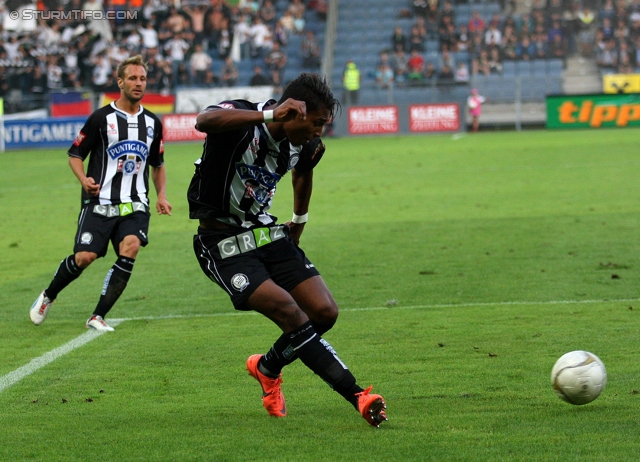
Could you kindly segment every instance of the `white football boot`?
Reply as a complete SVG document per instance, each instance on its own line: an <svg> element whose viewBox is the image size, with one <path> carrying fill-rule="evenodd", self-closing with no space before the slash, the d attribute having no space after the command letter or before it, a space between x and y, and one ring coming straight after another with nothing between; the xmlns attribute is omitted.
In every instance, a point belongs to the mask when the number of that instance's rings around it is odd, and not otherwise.
<svg viewBox="0 0 640 462"><path fill-rule="evenodd" d="M48 298L43 290L36 300L33 304L30 310L30 319L34 325L39 325L43 323L46 318L48 312L53 303L53 301Z"/></svg>
<svg viewBox="0 0 640 462"><path fill-rule="evenodd" d="M107 324L101 316L92 315L87 321L85 327L87 328L91 328L95 329L99 331L107 331L111 332L115 330L115 329Z"/></svg>

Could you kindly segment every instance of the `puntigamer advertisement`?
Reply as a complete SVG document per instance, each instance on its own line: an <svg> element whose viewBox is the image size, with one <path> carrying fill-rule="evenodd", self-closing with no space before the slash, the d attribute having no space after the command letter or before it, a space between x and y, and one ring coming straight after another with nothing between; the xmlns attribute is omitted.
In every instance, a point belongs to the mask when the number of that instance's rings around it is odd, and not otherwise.
<svg viewBox="0 0 640 462"><path fill-rule="evenodd" d="M612 94L552 96L548 96L546 100L547 112L547 128L589 128L612 127L640 126L640 93L632 94Z"/></svg>

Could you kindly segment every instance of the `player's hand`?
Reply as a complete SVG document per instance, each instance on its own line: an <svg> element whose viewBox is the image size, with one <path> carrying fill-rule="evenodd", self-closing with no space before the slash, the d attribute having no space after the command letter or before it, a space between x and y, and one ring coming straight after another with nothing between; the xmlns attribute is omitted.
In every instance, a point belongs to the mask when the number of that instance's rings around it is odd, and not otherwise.
<svg viewBox="0 0 640 462"><path fill-rule="evenodd" d="M82 186L84 190L85 190L87 194L95 196L99 194L100 190L100 185L94 182L96 181L91 177L86 177L82 182Z"/></svg>
<svg viewBox="0 0 640 462"><path fill-rule="evenodd" d="M290 98L274 109L274 121L279 122L285 122L298 119L296 118L306 119L307 113L306 104L304 101L300 101Z"/></svg>
<svg viewBox="0 0 640 462"><path fill-rule="evenodd" d="M161 215L165 214L171 216L171 212L172 208L171 204L165 199L163 198L158 198L157 202L156 203L156 209L159 215Z"/></svg>
<svg viewBox="0 0 640 462"><path fill-rule="evenodd" d="M289 235L296 245L299 245L300 238L303 231L306 223L297 224L290 221L285 223L285 225L289 227Z"/></svg>

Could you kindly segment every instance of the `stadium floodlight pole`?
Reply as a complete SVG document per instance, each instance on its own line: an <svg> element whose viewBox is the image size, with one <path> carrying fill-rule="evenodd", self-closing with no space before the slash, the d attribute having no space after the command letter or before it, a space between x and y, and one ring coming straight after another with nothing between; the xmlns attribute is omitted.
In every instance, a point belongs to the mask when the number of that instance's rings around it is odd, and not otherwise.
<svg viewBox="0 0 640 462"><path fill-rule="evenodd" d="M4 100L1 96L0 99L0 153L6 152L5 151L5 137L4 114Z"/></svg>
<svg viewBox="0 0 640 462"><path fill-rule="evenodd" d="M515 127L517 131L522 131L522 123L521 125L522 119L521 100L522 92L521 77L516 75L515 82L516 87L515 96Z"/></svg>
<svg viewBox="0 0 640 462"><path fill-rule="evenodd" d="M321 72L326 76L327 82L330 87L332 86L333 63L334 57L334 52L333 52L336 40L338 13L338 0L329 0L327 16L322 65Z"/></svg>

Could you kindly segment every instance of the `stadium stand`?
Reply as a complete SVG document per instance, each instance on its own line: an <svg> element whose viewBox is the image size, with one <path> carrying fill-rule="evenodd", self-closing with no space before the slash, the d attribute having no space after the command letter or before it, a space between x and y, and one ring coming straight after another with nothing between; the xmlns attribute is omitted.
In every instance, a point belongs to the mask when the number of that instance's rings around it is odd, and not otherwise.
<svg viewBox="0 0 640 462"><path fill-rule="evenodd" d="M0 96L10 102L10 112L42 105L52 92L70 88L95 91L117 90L113 73L124 55L139 53L154 62L150 91L174 93L178 85L193 86L189 62L195 43L202 43L213 61L211 68L216 76L220 76L225 56L231 54L237 62L239 73L237 85L247 85L257 64L266 67L264 58L270 46L268 40L261 55L240 54L234 47L235 27L244 20L250 27L268 7L276 12L266 22L273 40L281 41L283 50L289 59L281 75L284 85L302 71L319 69L307 67L301 48L305 31L312 31L320 46L322 57L332 57L330 69L334 88L339 89L345 64L351 58L357 63L363 75L361 105L390 101L440 101L464 95L474 85L492 101L509 101L519 95L523 101L543 101L545 94L561 92L566 57L582 54L585 59L594 59L602 53L601 17L611 16L598 0L592 2L600 7L589 17L579 4L548 0L550 7L516 14L503 10L496 0L452 1L455 33L468 36L458 41L465 46L451 49L454 64L463 61L472 69L478 46L488 46L484 34L474 41L473 34L462 31L477 11L487 27L496 19L503 37L511 27L519 37L526 34L552 33L548 26L555 20L562 21L563 47L556 56L526 61L519 59L515 45L508 56L504 43L497 44L505 53L489 75L471 75L468 84L444 85L436 81L422 87L413 87L397 82L392 90L377 89L375 74L381 50L393 51L391 37L398 26L407 38L407 53L413 27L424 27L421 52L426 62L432 62L439 70L443 56L440 45L450 42L446 31L438 26L444 14L446 0L439 0L437 11L417 12L411 0L337 0L337 37L333 50L324 50L327 23L322 9L327 0L272 0L271 7L267 1L183 0L182 4L167 0L150 0L139 6L134 19L113 21L103 31L89 23L55 20L44 21L32 30L4 28L0 37ZM634 66L640 61L640 8L630 5L616 11L623 23L611 32L616 39L615 51L619 52L621 41L628 41L627 51ZM49 0L41 5L45 9L84 7L82 1ZM150 31L144 29L150 22L159 46L150 48L145 45ZM601 68L601 73L618 72L616 65L608 61ZM180 56L184 55L182 62L171 61L171 55ZM302 12L298 18L288 12L296 9ZM284 32L277 24L281 21L288 26ZM554 2L565 6L554 9ZM86 2L94 7L99 2ZM180 51L186 42L188 49Z"/></svg>

